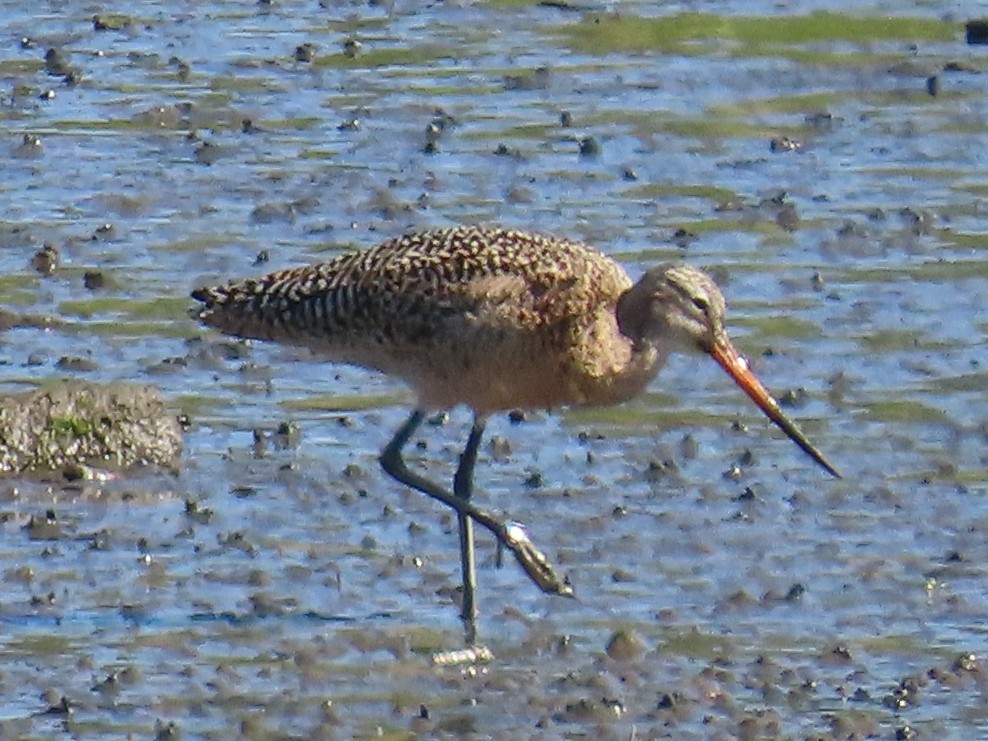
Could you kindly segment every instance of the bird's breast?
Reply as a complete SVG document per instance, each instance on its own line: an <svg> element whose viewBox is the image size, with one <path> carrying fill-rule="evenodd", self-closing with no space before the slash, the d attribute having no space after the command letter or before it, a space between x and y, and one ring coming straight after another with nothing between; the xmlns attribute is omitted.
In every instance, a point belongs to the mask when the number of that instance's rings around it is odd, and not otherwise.
<svg viewBox="0 0 988 741"><path fill-rule="evenodd" d="M394 346L382 360L384 371L399 375L415 390L423 407L447 408L464 404L483 414L522 408L555 408L565 406L597 406L618 403L638 394L656 374L664 359L654 347L637 348L618 330L613 311L606 308L592 315L535 327L518 321L517 304L512 304L516 316L493 321L489 313L453 315L456 326L447 326L434 337L429 353L421 353L422 342L410 344L407 353L394 353Z"/></svg>

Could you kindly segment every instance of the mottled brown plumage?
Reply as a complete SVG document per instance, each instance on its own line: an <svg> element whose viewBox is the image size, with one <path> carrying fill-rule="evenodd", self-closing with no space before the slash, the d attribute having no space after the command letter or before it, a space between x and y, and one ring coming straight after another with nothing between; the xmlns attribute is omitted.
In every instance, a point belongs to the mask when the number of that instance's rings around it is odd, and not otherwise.
<svg viewBox="0 0 988 741"><path fill-rule="evenodd" d="M654 377L673 349L705 352L718 362L769 418L832 475L840 474L789 420L731 344L723 325L725 301L710 277L686 265L664 265L648 271L635 285L617 263L586 244L518 231L468 226L408 234L361 253L345 255L320 265L286 270L220 287L197 289L192 295L204 304L201 320L231 335L305 345L333 360L374 368L405 380L418 396L417 408L383 451L380 462L392 476L456 509L459 518L464 586L463 612L471 642L475 617L472 520L481 523L514 553L529 575L546 591L569 593L569 588L522 532L471 504L473 470L487 414L510 409L612 404L635 396ZM401 452L429 409L460 405L472 407L476 417L450 492L406 468Z"/></svg>
<svg viewBox="0 0 988 741"><path fill-rule="evenodd" d="M207 305L203 321L231 335L304 345L335 360L376 369L405 380L417 393L422 408L447 408L465 403L481 414L520 408L549 408L563 405L610 404L635 396L653 376L665 354L648 347L636 353L633 341L617 327L616 304L632 283L620 266L584 244L521 232L467 227L409 234L362 253L345 255L321 265L292 269L222 287L200 290L193 295Z"/></svg>

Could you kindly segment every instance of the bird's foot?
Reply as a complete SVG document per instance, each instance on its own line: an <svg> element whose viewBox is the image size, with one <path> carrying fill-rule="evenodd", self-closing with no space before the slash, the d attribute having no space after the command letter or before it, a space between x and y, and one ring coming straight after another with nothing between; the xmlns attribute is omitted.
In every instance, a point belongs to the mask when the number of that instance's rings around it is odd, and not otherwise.
<svg viewBox="0 0 988 741"><path fill-rule="evenodd" d="M501 523L501 530L497 539L514 554L518 562L529 577L544 593L570 597L574 596L573 588L560 576L543 552L532 542L523 526L516 522Z"/></svg>

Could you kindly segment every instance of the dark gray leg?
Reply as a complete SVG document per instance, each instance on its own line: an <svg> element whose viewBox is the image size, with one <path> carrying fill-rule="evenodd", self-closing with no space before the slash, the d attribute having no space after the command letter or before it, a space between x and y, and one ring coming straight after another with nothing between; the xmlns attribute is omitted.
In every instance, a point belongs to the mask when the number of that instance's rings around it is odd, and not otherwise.
<svg viewBox="0 0 988 741"><path fill-rule="evenodd" d="M471 626L475 626L477 617L476 600L476 574L473 520L461 511L458 516L460 544L461 567L463 579L462 617L467 627L468 643L472 643ZM480 442L484 432L486 419L476 415L465 447L460 457L460 462L454 478L454 495L463 502L470 502L473 490L473 476Z"/></svg>
<svg viewBox="0 0 988 741"><path fill-rule="evenodd" d="M484 428L484 420L476 419L467 444L463 452L454 481L455 494L409 470L402 456L402 450L425 418L425 410L415 409L399 429L380 455L379 460L385 471L398 481L439 501L457 512L461 536L461 559L464 565L464 615L467 614L467 591L470 591L470 612L475 615L474 590L467 587L467 573L471 574L470 581L475 584L472 563L472 528L469 521L473 520L492 533L500 545L512 552L518 562L536 585L544 592L572 597L572 589L555 571L542 553L517 523L505 523L486 511L475 506L471 500L473 471L476 461L479 444ZM470 568L462 555L470 552ZM468 641L473 642L468 620Z"/></svg>

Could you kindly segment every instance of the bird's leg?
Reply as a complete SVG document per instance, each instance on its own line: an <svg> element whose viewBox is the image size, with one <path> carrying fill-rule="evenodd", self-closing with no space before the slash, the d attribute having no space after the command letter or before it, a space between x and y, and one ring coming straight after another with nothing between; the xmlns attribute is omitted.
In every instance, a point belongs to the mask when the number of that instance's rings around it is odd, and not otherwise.
<svg viewBox="0 0 988 741"><path fill-rule="evenodd" d="M461 614L467 629L467 643L472 644L475 638L477 613L476 602L476 572L473 522L471 518L462 512L458 512L461 565L463 581L462 608ZM460 458L460 462L454 477L454 495L463 502L470 502L473 490L473 476L480 442L484 433L486 418L476 415L468 439Z"/></svg>
<svg viewBox="0 0 988 741"><path fill-rule="evenodd" d="M486 511L475 506L469 498L462 498L408 469L401 452L425 417L425 411L416 408L380 454L379 460L385 471L398 481L431 497L456 511L459 516L470 518L492 533L501 545L511 551L527 574L543 592L571 596L573 590L555 571L544 555L530 540L522 527L516 523L503 521ZM476 447L479 443L481 428L473 451L469 456L465 448L457 475L461 480L471 474L476 460Z"/></svg>

